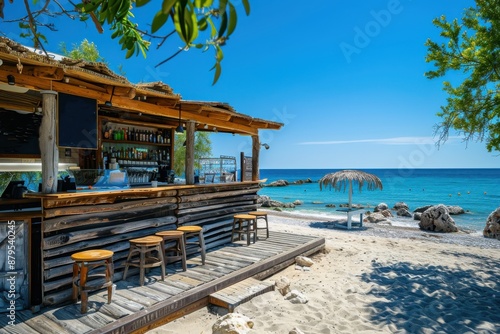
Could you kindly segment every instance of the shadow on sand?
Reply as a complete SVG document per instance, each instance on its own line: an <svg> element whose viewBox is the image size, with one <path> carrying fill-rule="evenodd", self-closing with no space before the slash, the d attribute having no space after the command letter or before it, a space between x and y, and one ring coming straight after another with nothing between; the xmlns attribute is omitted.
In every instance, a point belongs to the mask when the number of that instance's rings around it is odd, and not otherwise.
<svg viewBox="0 0 500 334"><path fill-rule="evenodd" d="M347 224L345 220L334 220L336 221L320 222L312 222L308 225L312 228L327 229L332 229L341 230L352 231L367 230L367 227L363 226L360 226L359 222L354 222L352 223L352 227L351 229L347 229Z"/></svg>
<svg viewBox="0 0 500 334"><path fill-rule="evenodd" d="M371 272L362 274L361 279L371 285L371 289L365 294L376 296L379 300L370 304L374 309L370 322L393 326L397 332L420 333L440 332L445 333L496 333L500 325L500 268L497 263L491 263L492 259L484 258L474 255L474 260L478 261L480 270L462 270L445 266L433 266L417 265L405 262L390 264L373 263ZM471 258L470 254L452 252L454 256Z"/></svg>

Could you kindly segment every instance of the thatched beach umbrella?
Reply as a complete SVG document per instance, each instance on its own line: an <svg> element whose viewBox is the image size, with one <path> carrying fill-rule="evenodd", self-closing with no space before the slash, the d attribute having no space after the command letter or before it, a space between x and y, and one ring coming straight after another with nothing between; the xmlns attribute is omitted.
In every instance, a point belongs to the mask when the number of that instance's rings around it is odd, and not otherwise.
<svg viewBox="0 0 500 334"><path fill-rule="evenodd" d="M359 191L361 191L364 185L366 184L368 190L374 190L378 189L382 190L383 186L381 180L377 176L362 171L356 170L342 170L337 172L328 174L324 176L319 180L320 190L324 187L334 188L337 191L343 190L344 192L349 185L349 209L352 209L352 196L353 182L358 184Z"/></svg>

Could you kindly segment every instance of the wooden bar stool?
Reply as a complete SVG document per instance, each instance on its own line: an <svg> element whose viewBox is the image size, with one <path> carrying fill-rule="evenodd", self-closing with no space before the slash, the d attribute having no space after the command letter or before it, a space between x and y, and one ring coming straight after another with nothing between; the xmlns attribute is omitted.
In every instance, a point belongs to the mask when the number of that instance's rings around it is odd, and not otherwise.
<svg viewBox="0 0 500 334"><path fill-rule="evenodd" d="M129 266L139 267L140 275L140 285L144 286L144 275L147 268L157 267L161 266L162 280L165 280L165 265L164 252L162 249L163 238L158 236L147 236L140 238L129 240L130 246L129 253L125 265L125 269L123 275L123 280L125 280ZM139 253L139 259L131 259L135 253ZM158 257L153 256L153 251L157 251Z"/></svg>
<svg viewBox="0 0 500 334"><path fill-rule="evenodd" d="M231 237L231 242L235 241L234 240L234 235L237 234L238 236L238 240L241 240L241 236L246 234L247 245L251 244L250 243L250 237L253 233L253 243L257 242L256 241L256 232L257 234L256 225L256 216L248 214L238 214L233 216L233 223Z"/></svg>
<svg viewBox="0 0 500 334"><path fill-rule="evenodd" d="M88 250L72 254L71 257L74 262L73 267L73 277L72 281L73 285L72 290L72 298L75 303L78 301L78 295L81 295L81 313L86 313L87 311L88 291L101 289L107 287L108 293L108 304L111 303L112 296L113 274L113 251L96 249L97 250Z"/></svg>
<svg viewBox="0 0 500 334"><path fill-rule="evenodd" d="M186 246L191 245L197 245L199 249L198 249L201 253L202 262L203 266L205 264L206 252L202 226L182 226L177 228L177 231L181 231L184 232L184 242ZM189 241L187 240L192 237L198 237L197 241Z"/></svg>
<svg viewBox="0 0 500 334"><path fill-rule="evenodd" d="M164 256L165 260L165 266L166 264L181 260L182 264L183 271L186 271L187 269L186 250L184 236L184 231L170 230L168 231L161 231L154 234L157 236L162 237L162 248L165 252ZM171 247L166 248L165 245L168 241L175 241L175 245ZM167 255L170 253L174 253L174 255Z"/></svg>
<svg viewBox="0 0 500 334"><path fill-rule="evenodd" d="M256 229L259 230L259 229L264 230L265 228L266 232L266 238L269 238L269 230L268 223L267 212L263 211L252 211L247 213L250 215L252 215L256 216L256 225L257 225ZM258 220L260 219L265 220L265 227L258 227Z"/></svg>

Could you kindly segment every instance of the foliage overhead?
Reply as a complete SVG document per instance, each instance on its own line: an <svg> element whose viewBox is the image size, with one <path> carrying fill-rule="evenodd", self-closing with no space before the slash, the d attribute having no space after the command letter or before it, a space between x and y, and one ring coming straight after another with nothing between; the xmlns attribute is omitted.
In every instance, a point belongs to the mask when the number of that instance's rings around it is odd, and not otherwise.
<svg viewBox="0 0 500 334"><path fill-rule="evenodd" d="M198 159L205 157L210 157L212 153L212 149L210 137L210 132L195 132L194 153L194 168L200 170L201 166ZM183 175L185 170L185 157L186 147L183 145L186 140L186 132L181 133L176 133L174 147L174 164L173 168L176 175Z"/></svg>
<svg viewBox="0 0 500 334"><path fill-rule="evenodd" d="M447 105L441 107L441 111L437 115L443 119L436 127L436 132L439 136L438 144L444 143L448 138L450 129L454 129L464 136L467 143L472 140L485 141L488 151L500 151L500 0L476 0L476 6L466 9L461 20L448 21L446 17L442 16L433 20L434 25L441 29L441 36L445 41L440 44L429 39L426 43L428 50L426 61L435 64L435 69L425 73L427 78L432 79L445 76L449 72L458 72L456 80L462 83L453 83L449 81L444 81L443 90L448 94Z"/></svg>
<svg viewBox="0 0 500 334"><path fill-rule="evenodd" d="M153 39L158 40L158 49L162 46L168 38L175 34L179 37L183 45L155 66L160 66L183 51L194 47L206 51L212 48L215 53L214 76L213 85L219 78L222 70L221 65L223 58L222 48L235 30L237 23L237 11L233 0L164 0L160 1L142 0L83 0L77 3L69 1L70 5L66 9L61 2L54 0L44 0L41 9L36 9L40 4L40 0L32 0L31 4L25 0L26 15L17 19L22 30L21 37L30 38L36 48L44 50L42 42L48 41L41 29L44 28L55 31L56 29L53 23L54 17L64 16L86 22L90 19L99 32L103 33L103 26L109 26L112 32L111 38L116 39L126 53L126 58L141 54L145 57ZM149 13L155 13L151 20L151 30L141 30L134 15L136 8L148 5ZM244 11L248 16L250 12L250 5L249 0L240 0ZM50 2L56 3L57 8L61 9L58 14L48 9ZM0 17L4 18L4 1L0 0Z"/></svg>
<svg viewBox="0 0 500 334"><path fill-rule="evenodd" d="M65 43L63 41L60 45L61 50L63 55L70 58L74 59L78 59L85 60L91 62L105 62L105 59L100 55L96 45L92 42L90 42L85 38L79 45L73 44L73 48L70 50L68 50Z"/></svg>

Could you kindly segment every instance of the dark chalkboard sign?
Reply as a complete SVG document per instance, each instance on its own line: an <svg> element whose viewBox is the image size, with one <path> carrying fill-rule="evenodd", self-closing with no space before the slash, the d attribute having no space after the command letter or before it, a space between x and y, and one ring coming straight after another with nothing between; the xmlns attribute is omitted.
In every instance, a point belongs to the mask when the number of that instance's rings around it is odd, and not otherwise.
<svg viewBox="0 0 500 334"><path fill-rule="evenodd" d="M32 113L23 113L10 110L0 109L0 155L5 155L9 156L18 155L24 155L34 157L40 157L39 140L39 129L41 122L42 116Z"/></svg>
<svg viewBox="0 0 500 334"><path fill-rule="evenodd" d="M58 93L58 145L62 147L68 147L90 149L97 149L97 100L68 94L62 93Z"/></svg>

